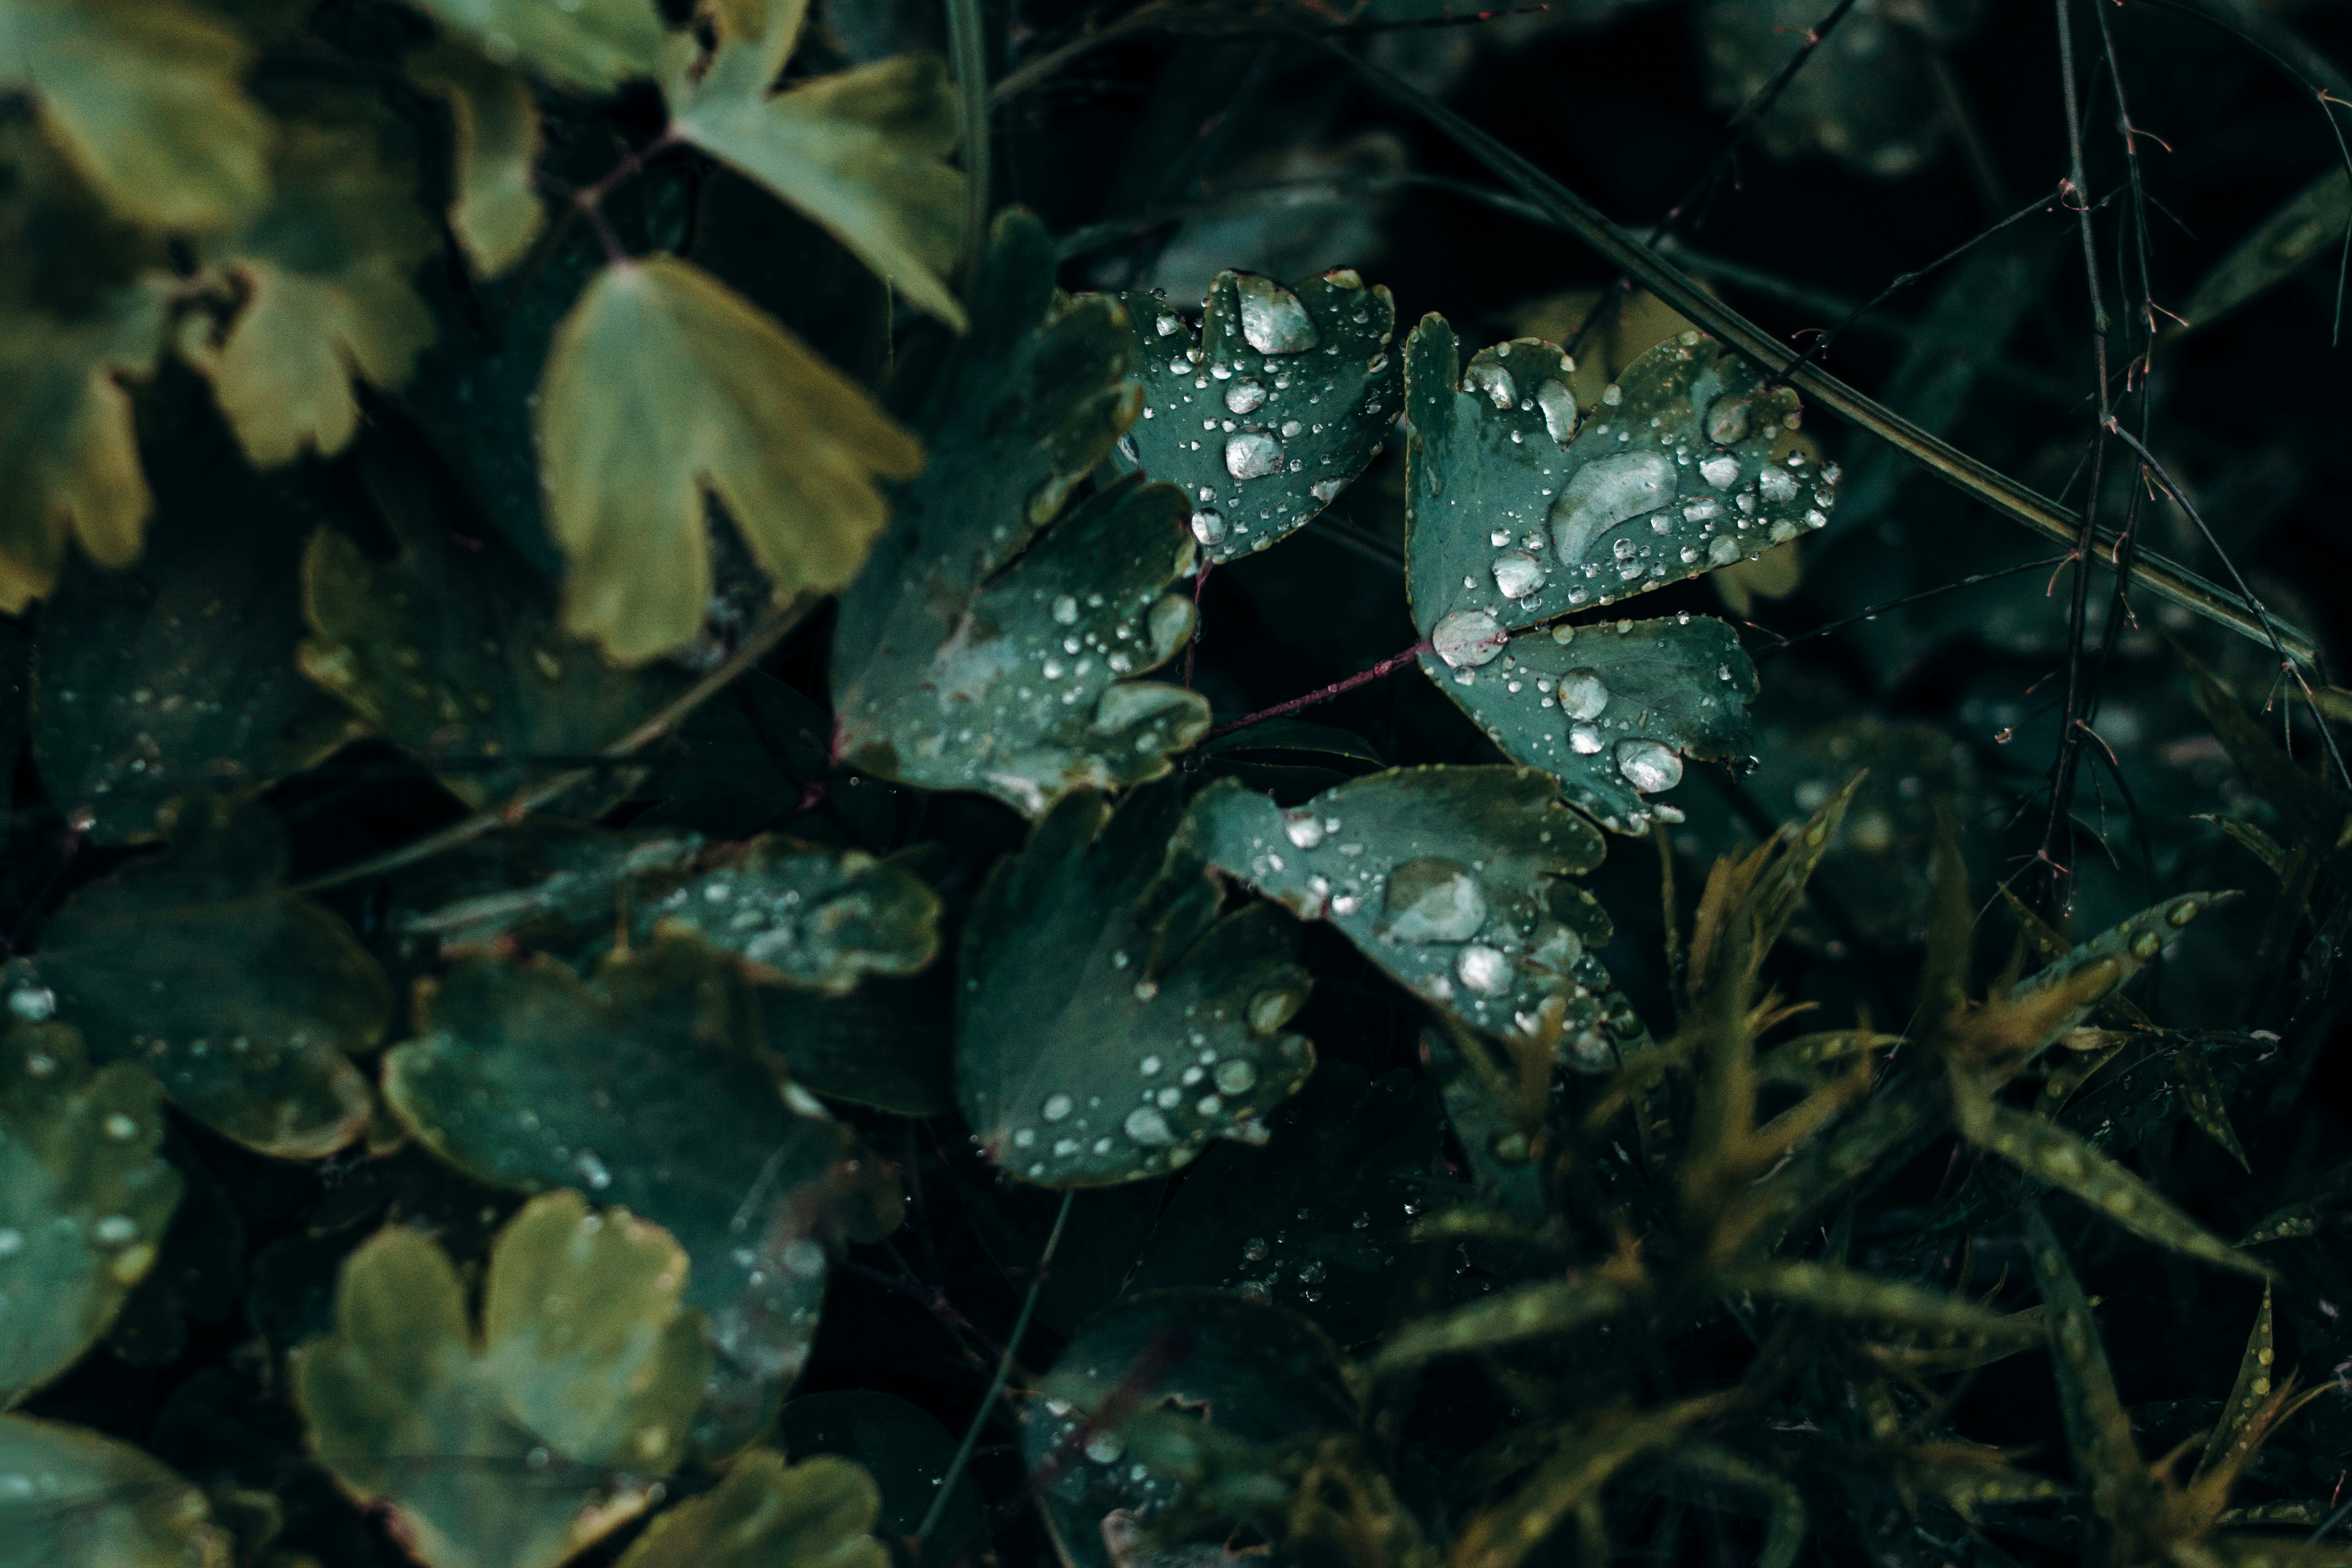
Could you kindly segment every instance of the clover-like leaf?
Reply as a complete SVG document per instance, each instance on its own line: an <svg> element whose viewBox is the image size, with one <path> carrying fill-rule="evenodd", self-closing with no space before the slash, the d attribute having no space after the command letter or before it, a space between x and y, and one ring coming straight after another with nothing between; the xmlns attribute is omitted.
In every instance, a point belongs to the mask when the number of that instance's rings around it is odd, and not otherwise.
<svg viewBox="0 0 2352 1568"><path fill-rule="evenodd" d="M300 671L437 773L446 787L469 805L479 805L617 742L681 692L689 678L670 666L616 671L591 646L562 630L544 583L497 539L457 539L409 463L367 453L362 468L374 481L374 498L401 550L391 560L377 560L341 531L318 530L301 555L300 608L313 636L297 649ZM598 809L596 790L588 789L566 801L574 808ZM602 783L605 805L624 791L626 777Z"/></svg>
<svg viewBox="0 0 2352 1568"><path fill-rule="evenodd" d="M1357 1344L1380 1333L1411 1305L1399 1259L1416 1221L1451 1185L1439 1174L1444 1121L1432 1088L1400 1071L1373 1081L1350 1063L1323 1063L1298 1094L1266 1118L1272 1138L1266 1147L1219 1146L1203 1155L1160 1218L1128 1286L1131 1292L1211 1284L1289 1308L1317 1321L1342 1344Z"/></svg>
<svg viewBox="0 0 2352 1568"><path fill-rule="evenodd" d="M858 1465L827 1456L788 1466L774 1450L758 1449L736 1458L716 1489L658 1515L620 1559L618 1568L889 1568L888 1550L870 1533L881 1509L875 1482Z"/></svg>
<svg viewBox="0 0 2352 1568"><path fill-rule="evenodd" d="M134 1287L151 1271L184 1185L179 1173L156 1154L164 1132L159 1089L145 1069L123 1061L90 1071L78 1033L57 1024L20 1024L0 1037L0 1409L7 1408L72 1363L104 1333Z"/></svg>
<svg viewBox="0 0 2352 1568"><path fill-rule="evenodd" d="M547 4L541 0L419 0L422 7L448 27L470 38L491 60L523 65L559 88L583 94L604 94L630 79L653 74L662 57L667 36L658 7L649 0L572 0L568 4Z"/></svg>
<svg viewBox="0 0 2352 1568"><path fill-rule="evenodd" d="M929 468L901 497L869 571L843 597L834 669L838 758L861 769L923 787L982 789L1036 816L1070 790L1146 782L1169 771L1168 754L1197 742L1209 729L1208 705L1198 695L1167 684L1124 679L1169 660L1191 637L1195 616L1189 596L1169 591L1198 558L1181 493L1129 476L1060 516L1072 489L1102 460L1134 416L1133 344L1117 302L1097 295L1055 306L1051 245L1033 216L1016 212L1001 219L974 297L976 323L916 419L931 447Z"/></svg>
<svg viewBox="0 0 2352 1568"><path fill-rule="evenodd" d="M362 121L294 121L281 127L272 164L274 193L243 226L208 240L199 249L204 265L232 285L242 302L215 343L182 342L215 384L216 397L248 457L259 467L289 462L309 448L325 456L341 451L359 427L359 406L351 384L354 375L379 388L397 388L435 334L433 318L413 286L418 266L439 248L436 227L415 204L414 173L404 162L385 156L377 127Z"/></svg>
<svg viewBox="0 0 2352 1568"><path fill-rule="evenodd" d="M539 113L528 82L519 74L471 50L445 42L419 50L405 62L409 78L418 88L443 99L451 118L453 198L446 211L450 227L478 275L493 278L521 259L544 223L545 208L535 184L535 166L542 146Z"/></svg>
<svg viewBox="0 0 2352 1568"><path fill-rule="evenodd" d="M1144 391L1143 413L1117 448L1120 465L1176 484L1192 500L1192 527L1207 560L1223 563L1269 546L1309 521L1370 464L1391 429L1403 401L1402 359L1391 347L1395 322L1394 301L1386 287L1367 288L1355 271L1340 268L1287 288L1262 276L1222 272L1213 282L1197 328L1147 292L1120 295L1137 340L1136 363Z"/></svg>
<svg viewBox="0 0 2352 1568"><path fill-rule="evenodd" d="M1181 785L1172 781L1132 794L1115 812L1093 793L1070 795L1035 827L1026 849L995 868L970 913L963 941L958 1007L957 1087L965 1119L987 1155L1017 1177L1054 1188L1102 1185L1148 1177L1188 1163L1212 1137L1264 1138L1261 1117L1298 1088L1315 1063L1310 1042L1283 1027L1305 1000L1310 978L1290 958L1294 942L1276 910L1262 905L1220 918L1218 888L1197 860L1165 850L1181 818Z"/></svg>
<svg viewBox="0 0 2352 1568"><path fill-rule="evenodd" d="M803 1469L835 1478L861 1467L879 1498L877 1523L881 1536L908 1542L918 1535L950 1471L955 1468L958 1439L923 1407L885 1392L860 1389L830 1391L797 1397L784 1406L775 1437L795 1462L794 1475ZM953 1495L924 1544L918 1560L928 1568L945 1568L986 1548L987 1511L983 1494L967 1470L959 1477ZM836 1495L846 1496L843 1480L835 1479ZM819 1462L835 1468L817 1472Z"/></svg>
<svg viewBox="0 0 2352 1568"><path fill-rule="evenodd" d="M48 138L110 205L125 216L154 228L203 229L230 223L247 213L268 192L270 122L240 85L253 51L222 20L204 8L176 0L9 0L0 6L0 87L31 93Z"/></svg>
<svg viewBox="0 0 2352 1568"><path fill-rule="evenodd" d="M0 1487L0 1568L230 1568L236 1557L230 1534L215 1524L204 1492L138 1447L78 1426L11 1414L0 1415L0 1475L17 1484Z"/></svg>
<svg viewBox="0 0 2352 1568"><path fill-rule="evenodd" d="M297 578L300 541L321 517L340 514L334 491L312 470L255 473L200 395L154 397L147 409L163 506L138 562L111 573L76 562L58 582L37 626L33 722L36 756L51 798L75 810L100 843L153 837L160 809L175 795L215 791L256 791L321 761L362 728L299 674L292 658L303 634Z"/></svg>
<svg viewBox="0 0 2352 1568"><path fill-rule="evenodd" d="M847 1201L893 1205L897 1189L858 1161L850 1134L802 1089L780 1085L754 1050L753 1005L732 961L691 936L672 936L642 952L614 953L589 981L545 955L521 963L467 959L418 991L416 1037L386 1055L384 1094L400 1120L439 1155L480 1180L527 1192L577 1185L668 1227L695 1266L683 1300L707 1315L719 1377L696 1436L723 1450L757 1428L806 1355L823 1295L828 1240L864 1225Z"/></svg>
<svg viewBox="0 0 2352 1568"><path fill-rule="evenodd" d="M818 358L781 325L692 264L668 256L605 268L557 329L542 379L535 422L554 534L569 559L562 624L627 664L688 644L700 629L712 584L706 498L718 499L782 599L839 588L856 575L886 512L875 479L908 477L920 463L920 450L855 384Z"/></svg>
<svg viewBox="0 0 2352 1568"><path fill-rule="evenodd" d="M1300 919L1329 921L1397 981L1476 1028L1557 1041L1564 1063L1583 1070L1606 1070L1620 1054L1607 1020L1624 1008L1606 971L1587 952L1610 941L1612 923L1595 900L1565 879L1596 868L1604 853L1598 832L1559 803L1553 778L1528 768L1443 766L1395 770L1349 781L1289 811L1233 782L1215 784L1194 800L1184 841L1213 865L1281 902Z"/></svg>
<svg viewBox="0 0 2352 1568"><path fill-rule="evenodd" d="M277 824L258 806L236 808L218 797L203 797L167 807L158 819L172 848L84 887L45 923L34 965L39 984L54 992L56 1013L81 1029L93 1061L142 1061L175 1101L217 1132L265 1152L294 1158L325 1156L357 1136L370 1115L366 1086L344 1054L377 1045L390 1019L390 989L382 971L335 913L283 888L286 849Z"/></svg>
<svg viewBox="0 0 2352 1568"><path fill-rule="evenodd" d="M666 1232L619 1209L596 1212L575 1192L535 1198L501 1230L491 1252L478 1333L468 1321L466 1289L448 1256L428 1237L404 1226L388 1226L348 1258L338 1284L333 1333L303 1346L292 1360L291 1384L320 1462L361 1501L389 1505L411 1550L431 1568L551 1568L641 1512L653 1499L649 1485L679 1464L709 1360L700 1316L679 1302L689 1280L687 1256Z"/></svg>
<svg viewBox="0 0 2352 1568"><path fill-rule="evenodd" d="M1173 1511L1206 1542L1223 1542L1231 1521L1198 1518L1199 1500L1183 1495L1201 1458L1213 1453L1227 1461L1306 1434L1352 1431L1357 1418L1341 1357L1322 1332L1289 1311L1215 1290L1170 1290L1135 1299L1097 1320L1066 1347L1023 1412L1021 1447L1060 1556L1079 1568L1108 1568L1133 1558L1129 1548ZM1283 1483L1264 1473L1249 1476L1261 1498Z"/></svg>
<svg viewBox="0 0 2352 1568"><path fill-rule="evenodd" d="M903 55L770 91L778 71L777 39L764 37L725 40L698 78L677 57L665 83L673 132L757 180L824 227L897 287L918 307L961 330L966 324L962 308L940 276L953 262L965 219L965 176L944 161L961 133L955 89L936 56ZM798 9L783 5L769 25L797 19Z"/></svg>

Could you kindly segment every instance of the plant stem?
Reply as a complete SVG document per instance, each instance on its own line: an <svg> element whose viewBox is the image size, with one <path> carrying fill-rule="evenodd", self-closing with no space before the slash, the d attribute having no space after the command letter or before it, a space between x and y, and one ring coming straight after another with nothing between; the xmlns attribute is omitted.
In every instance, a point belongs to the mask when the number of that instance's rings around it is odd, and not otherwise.
<svg viewBox="0 0 2352 1568"><path fill-rule="evenodd" d="M1211 740L1318 704L1384 677L1411 663L1433 646L1426 639L1412 647L1382 660L1368 669L1306 695L1213 728L1204 739Z"/></svg>

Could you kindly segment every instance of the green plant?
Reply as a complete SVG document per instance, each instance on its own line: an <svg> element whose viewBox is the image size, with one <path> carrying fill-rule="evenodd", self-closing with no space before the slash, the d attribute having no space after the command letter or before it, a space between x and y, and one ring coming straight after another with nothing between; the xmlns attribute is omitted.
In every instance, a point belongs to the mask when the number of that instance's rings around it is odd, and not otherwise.
<svg viewBox="0 0 2352 1568"><path fill-rule="evenodd" d="M1492 16L1444 0L0 0L0 757L13 767L0 878L0 1568L766 1568L777 1564L1493 1568L1632 1559L1913 1568L2320 1568L2347 1563L2346 984L2352 694L2326 680L2343 542L2261 517L2329 504L2344 405L2318 356L2340 283L2310 265L2352 221L2339 143L2341 9L2243 0L1568 0ZM2240 120L2294 154L2241 184ZM2057 156L2063 182L2021 206L2003 182ZM2136 103L2198 155L2162 164Z"/></svg>

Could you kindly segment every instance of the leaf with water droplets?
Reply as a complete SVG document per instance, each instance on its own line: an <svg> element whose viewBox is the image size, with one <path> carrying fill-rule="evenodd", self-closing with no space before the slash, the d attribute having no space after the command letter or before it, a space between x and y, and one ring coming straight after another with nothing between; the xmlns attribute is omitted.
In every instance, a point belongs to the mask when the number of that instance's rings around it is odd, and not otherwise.
<svg viewBox="0 0 2352 1568"><path fill-rule="evenodd" d="M573 0L551 5L542 0L420 0L421 6L449 28L473 40L492 61L522 65L561 89L586 95L604 95L632 78L652 74L661 59L666 35L659 9L648 0Z"/></svg>
<svg viewBox="0 0 2352 1568"><path fill-rule="evenodd" d="M715 1489L662 1512L621 1558L617 1568L890 1568L888 1550L871 1534L881 1507L875 1483L862 1468L845 1459L823 1457L787 1466L783 1456L763 1447L736 1458Z"/></svg>
<svg viewBox="0 0 2352 1568"><path fill-rule="evenodd" d="M1901 1280L1887 1279L1827 1264L1788 1260L1734 1265L1713 1272L1709 1283L1726 1294L1755 1296L1835 1319L1896 1325L1936 1332L1989 1338L2003 1330L2000 1316L1959 1297Z"/></svg>
<svg viewBox="0 0 2352 1568"><path fill-rule="evenodd" d="M160 1089L143 1068L122 1061L91 1071L77 1032L62 1025L20 1023L0 1037L0 1409L6 1409L71 1364L105 1332L134 1287L151 1271L184 1184L157 1152L164 1132Z"/></svg>
<svg viewBox="0 0 2352 1568"><path fill-rule="evenodd" d="M1639 1300L1639 1292L1609 1276L1589 1273L1580 1278L1530 1282L1502 1290L1468 1304L1412 1321L1390 1338L1370 1361L1371 1371L1383 1375L1408 1369L1440 1356L1485 1351L1495 1347L1567 1335L1614 1317Z"/></svg>
<svg viewBox="0 0 2352 1568"><path fill-rule="evenodd" d="M838 758L873 773L928 788L985 790L1034 817L1072 789L1143 783L1169 771L1169 754L1196 742L1210 728L1206 700L1171 684L1127 679L1167 662L1192 637L1194 607L1176 585L1198 556L1180 492L1131 477L1097 491L1065 518L1062 507L1134 416L1133 346L1116 301L1093 296L1055 306L1051 247L1034 217L1016 212L1001 218L974 296L975 324L915 418L933 454L925 473L901 495L870 568L843 596L834 668Z"/></svg>
<svg viewBox="0 0 2352 1568"><path fill-rule="evenodd" d="M1306 920L1328 920L1397 981L1475 1028L1552 1043L1566 1066L1605 1071L1641 1029L1638 1019L1591 951L1609 942L1612 927L1597 902L1566 878L1594 868L1603 856L1599 834L1559 804L1551 776L1521 767L1436 766L1390 771L1345 783L1289 811L1232 781L1216 784L1195 798L1182 840L1190 848Z"/></svg>
<svg viewBox="0 0 2352 1568"><path fill-rule="evenodd" d="M1289 1311L1215 1290L1167 1290L1121 1304L1095 1321L1065 1348L1022 1411L1023 1454L1057 1551L1075 1568L1109 1568L1143 1558L1144 1523L1172 1513L1185 1521L1185 1539L1221 1543L1234 1521L1224 1498L1264 1503L1288 1494L1288 1485L1265 1468L1263 1455L1311 1434L1353 1432L1359 1420L1343 1359L1320 1331ZM1150 1546L1165 1550L1178 1542L1154 1538Z"/></svg>
<svg viewBox="0 0 2352 1568"><path fill-rule="evenodd" d="M2313 1200L2289 1205L2266 1215L2249 1229L2237 1245L2241 1247L2315 1235L2335 1217L2328 1213L2329 1205Z"/></svg>
<svg viewBox="0 0 2352 1568"><path fill-rule="evenodd" d="M1189 1163L1213 1137L1265 1138L1262 1117L1297 1089L1315 1065L1311 1043L1284 1026L1306 1000L1310 976L1290 959L1296 941L1276 911L1263 904L1219 918L1220 889L1197 858L1167 850L1183 816L1181 784L1173 780L1130 794L1115 813L1097 794L1069 795L1034 828L1026 849L995 867L969 916L960 962L957 1085L965 1119L988 1156L1017 1178L1050 1187L1095 1186L1146 1178Z"/></svg>
<svg viewBox="0 0 2352 1568"><path fill-rule="evenodd" d="M688 1455L688 1430L709 1363L700 1315L680 1303L689 1278L687 1256L667 1233L621 1209L594 1212L577 1193L537 1197L502 1228L491 1251L478 1332L468 1321L466 1286L440 1245L413 1228L387 1226L347 1259L336 1290L334 1331L298 1350L289 1369L292 1390L320 1461L362 1502L388 1504L409 1549L430 1568L551 1568L645 1510L652 1500L647 1484L671 1472Z"/></svg>
<svg viewBox="0 0 2352 1568"><path fill-rule="evenodd" d="M499 539L455 536L446 521L452 499L433 492L420 465L421 453L363 443L361 468L379 512L400 545L391 560L375 559L342 531L323 528L312 535L301 559L301 605L312 636L297 650L300 670L390 740L411 752L460 799L478 806L615 743L684 689L689 678L670 666L616 671L590 645L561 630L545 584ZM592 814L621 795L628 781L624 774L582 787L566 805Z"/></svg>
<svg viewBox="0 0 2352 1568"><path fill-rule="evenodd" d="M0 1563L8 1568L229 1568L236 1561L234 1540L213 1521L204 1491L135 1447L80 1427L10 1414L0 1415L0 1476L10 1485L0 1485Z"/></svg>
<svg viewBox="0 0 2352 1568"><path fill-rule="evenodd" d="M1365 468L1389 435L1402 404L1402 358L1391 345L1395 305L1386 287L1366 287L1357 273L1342 268L1286 288L1265 277L1223 272L1213 282L1197 328L1147 292L1119 295L1136 336L1137 373L1144 390L1143 413L1118 447L1119 466L1177 484L1192 502L1192 527L1207 560L1223 563L1266 547L1303 527Z"/></svg>
<svg viewBox="0 0 2352 1568"><path fill-rule="evenodd" d="M443 99L451 119L453 196L446 212L449 226L478 277L493 278L521 260L544 224L546 210L534 179L542 140L536 101L525 78L467 48L444 40L415 52L405 61L406 73L418 89Z"/></svg>
<svg viewBox="0 0 2352 1568"><path fill-rule="evenodd" d="M1204 1153L1162 1215L1127 1287L1130 1293L1183 1286L1218 1286L1299 1311L1345 1345L1360 1344L1388 1327L1412 1305L1403 1262L1417 1216L1465 1190L1439 1174L1443 1121L1435 1093L1426 1082L1399 1071L1372 1081L1352 1063L1322 1064L1298 1094L1266 1118L1272 1139L1263 1149L1223 1144Z"/></svg>
<svg viewBox="0 0 2352 1568"><path fill-rule="evenodd" d="M111 876L84 887L46 922L33 963L40 983L55 991L57 1014L81 1028L93 1061L142 1061L183 1108L222 1134L262 1152L292 1158L322 1157L353 1139L370 1114L365 1083L344 1055L376 1046L391 1019L390 987L381 969L332 911L285 889L279 879L287 856L281 829L265 809L200 796L166 808L158 820L172 845L167 855L131 862Z"/></svg>
<svg viewBox="0 0 2352 1568"><path fill-rule="evenodd" d="M688 935L609 958L588 981L548 956L518 963L467 959L418 990L418 1036L387 1054L383 1089L394 1113L436 1153L477 1179L527 1192L578 1186L667 1227L694 1266L682 1300L707 1316L716 1360L714 1390L697 1427L697 1442L722 1453L757 1429L807 1353L827 1272L827 1246L846 1230L870 1235L861 1203L895 1224L896 1186L857 1156L851 1134L803 1090L780 1082L758 1053L755 1004L731 961Z"/></svg>
<svg viewBox="0 0 2352 1568"><path fill-rule="evenodd" d="M2225 1462L2233 1472L2242 1464L2245 1455L2238 1453L2252 1419L2271 1396L2276 1356L2272 1289L2268 1282L2242 1353L2237 1378L2197 1463L2192 1481ZM2256 1427L2254 1434L2258 1438L2265 1429Z"/></svg>
<svg viewBox="0 0 2352 1568"><path fill-rule="evenodd" d="M2066 1438L2078 1473L2089 1487L2093 1510L2108 1535L2133 1541L2158 1507L2158 1489L2139 1454L2110 1371L2106 1352L2084 1294L2051 1226L2035 1203L2029 1198L2023 1205L2028 1259L2051 1326L2052 1354Z"/></svg>

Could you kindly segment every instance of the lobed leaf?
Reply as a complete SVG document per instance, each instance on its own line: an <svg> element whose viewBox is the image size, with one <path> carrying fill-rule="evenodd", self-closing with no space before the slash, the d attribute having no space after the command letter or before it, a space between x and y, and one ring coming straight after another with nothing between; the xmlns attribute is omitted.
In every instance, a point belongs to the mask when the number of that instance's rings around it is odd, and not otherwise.
<svg viewBox="0 0 2352 1568"><path fill-rule="evenodd" d="M453 197L446 212L451 230L478 276L492 279L521 260L544 225L545 208L536 184L536 167L542 143L538 108L524 77L468 49L443 42L413 53L405 62L408 78L421 89L442 99L451 117Z"/></svg>
<svg viewBox="0 0 2352 1568"><path fill-rule="evenodd" d="M534 419L553 533L569 561L562 623L570 633L599 643L616 662L632 665L690 643L700 630L712 584L706 500L717 499L773 586L777 601L838 589L856 576L886 515L876 479L908 478L922 461L919 446L868 401L863 390L811 353L792 333L692 263L663 255L604 269L554 332Z"/></svg>
<svg viewBox="0 0 2352 1568"><path fill-rule="evenodd" d="M122 1061L91 1071L76 1031L57 1024L19 1023L0 1036L0 1411L14 1405L71 1365L105 1333L133 1289L152 1270L184 1184L178 1172L157 1155L164 1132L160 1089L144 1068ZM11 1013L40 1010L40 994L20 991L9 997Z"/></svg>
<svg viewBox="0 0 2352 1568"><path fill-rule="evenodd" d="M772 1450L756 1449L735 1460L715 1489L662 1512L620 1558L617 1568L889 1568L890 1553L871 1533L878 1510L878 1498L872 1479L856 1464L827 1456L791 1465Z"/></svg>
<svg viewBox="0 0 2352 1568"><path fill-rule="evenodd" d="M471 39L492 62L522 64L561 89L583 94L606 94L630 79L654 74L662 58L666 36L659 10L650 0L575 0L570 5L551 5L540 0L418 0L423 8L447 27Z"/></svg>
<svg viewBox="0 0 2352 1568"><path fill-rule="evenodd" d="M918 1536L958 1453L958 1438L924 1408L895 1395L873 1390L837 1390L799 1396L784 1406L775 1438L795 1461L793 1473L824 1464L829 1493L845 1505L850 1493L848 1472L862 1467L879 1500L874 1527L881 1539L906 1542ZM953 1495L917 1557L924 1568L952 1568L953 1563L986 1549L988 1521L984 1496L967 1469L958 1479Z"/></svg>
<svg viewBox="0 0 2352 1568"><path fill-rule="evenodd" d="M1145 393L1141 418L1129 428L1118 449L1118 465L1177 485L1193 502L1191 526L1207 561L1219 563L1268 547L1310 521L1365 469L1389 434L1403 405L1402 360L1390 349L1395 322L1394 302L1386 287L1366 287L1355 270L1339 268L1287 288L1263 276L1223 272L1212 282L1197 328L1169 310L1156 294L1132 292L1118 296L1135 334L1137 374Z"/></svg>
<svg viewBox="0 0 2352 1568"><path fill-rule="evenodd" d="M1311 1043L1283 1026L1305 1002L1310 977L1289 959L1294 942L1273 910L1261 905L1220 918L1218 888L1197 860L1166 850L1182 816L1181 787L1172 781L1132 794L1115 812L1091 793L1068 796L1036 826L1024 851L997 865L972 907L963 937L957 1020L957 1093L965 1119L982 1151L1010 1174L1049 1187L1095 1186L1141 1179L1189 1163L1213 1136L1263 1140L1263 1116L1297 1089L1315 1064Z"/></svg>
<svg viewBox="0 0 2352 1568"><path fill-rule="evenodd" d="M214 1523L204 1492L136 1447L81 1427L14 1414L0 1415L0 1474L24 1484L0 1489L0 1568L230 1568L236 1559L231 1536Z"/></svg>

